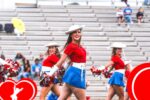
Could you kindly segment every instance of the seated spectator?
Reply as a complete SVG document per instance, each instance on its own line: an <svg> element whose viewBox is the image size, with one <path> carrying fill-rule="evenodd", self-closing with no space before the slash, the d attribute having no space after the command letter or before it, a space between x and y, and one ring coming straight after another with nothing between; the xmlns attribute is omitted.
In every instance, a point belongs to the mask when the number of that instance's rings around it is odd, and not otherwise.
<svg viewBox="0 0 150 100"><path fill-rule="evenodd" d="M41 67L42 69L42 64L41 64L39 59L37 57L34 61L34 64L32 64L31 69L31 74L32 78L39 77L40 77Z"/></svg>
<svg viewBox="0 0 150 100"><path fill-rule="evenodd" d="M116 14L118 22L118 26L120 26L120 25L123 21L123 12L121 8L117 8Z"/></svg>
<svg viewBox="0 0 150 100"><path fill-rule="evenodd" d="M144 14L144 10L141 6L138 10L137 14L136 15L137 20L139 25L140 25L143 19Z"/></svg>
<svg viewBox="0 0 150 100"><path fill-rule="evenodd" d="M18 80L22 79L23 78L29 78L30 76L30 64L29 60L28 60L24 58L23 61L23 65L21 67L21 71L18 76Z"/></svg>
<svg viewBox="0 0 150 100"><path fill-rule="evenodd" d="M20 65L21 67L23 64L23 59L25 59L23 55L19 52L18 52L15 57L14 60L18 62Z"/></svg>
<svg viewBox="0 0 150 100"><path fill-rule="evenodd" d="M125 23L126 21L127 25L129 29L129 25L134 22L132 22L132 16L131 18L132 12L132 8L131 10L130 5L126 5L128 6L124 9L123 14L124 12Z"/></svg>
<svg viewBox="0 0 150 100"><path fill-rule="evenodd" d="M150 0L144 0L144 5L145 5L149 6L150 4Z"/></svg>

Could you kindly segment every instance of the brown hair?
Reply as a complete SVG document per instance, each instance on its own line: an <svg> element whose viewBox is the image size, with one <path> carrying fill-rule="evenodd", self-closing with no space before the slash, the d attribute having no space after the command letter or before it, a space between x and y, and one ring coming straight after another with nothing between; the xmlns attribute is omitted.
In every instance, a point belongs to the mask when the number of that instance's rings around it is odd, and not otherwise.
<svg viewBox="0 0 150 100"><path fill-rule="evenodd" d="M112 55L110 56L115 56L116 54L117 49L123 49L121 48L113 48L112 51ZM121 58L121 55L120 56Z"/></svg>
<svg viewBox="0 0 150 100"><path fill-rule="evenodd" d="M74 31L70 33L69 34L66 44L65 42L65 44L63 49L65 49L65 48L68 44L72 42L72 37L71 37L74 32L75 34L75 31ZM80 45L81 39L80 37L79 43ZM81 32L81 29L80 30Z"/></svg>
<svg viewBox="0 0 150 100"><path fill-rule="evenodd" d="M115 56L116 54L116 52L118 48L113 48L112 51L112 56Z"/></svg>
<svg viewBox="0 0 150 100"><path fill-rule="evenodd" d="M59 50L57 46L53 46L57 49L56 50L55 54L60 58L60 54ZM48 46L47 53L46 51L45 55L49 55L49 48Z"/></svg>

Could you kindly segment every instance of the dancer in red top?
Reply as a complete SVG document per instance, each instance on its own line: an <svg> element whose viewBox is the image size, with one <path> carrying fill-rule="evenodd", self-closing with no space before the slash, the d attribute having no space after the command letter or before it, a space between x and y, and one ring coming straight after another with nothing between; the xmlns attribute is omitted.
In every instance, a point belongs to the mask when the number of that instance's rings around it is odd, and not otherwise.
<svg viewBox="0 0 150 100"><path fill-rule="evenodd" d="M109 81L110 86L108 92L108 94L106 100L111 100L115 94L117 94L119 98L119 100L124 100L124 89L123 89L125 85L124 86L123 76L124 78L125 68L126 70L129 66L126 64L125 63L122 58L122 48L127 47L124 44L120 43L113 43L111 47L113 48L112 53L112 55L111 59L105 67L106 67L106 68L111 66L111 68L112 66L115 70Z"/></svg>
<svg viewBox="0 0 150 100"><path fill-rule="evenodd" d="M46 73L49 73L54 64L55 65L56 64L60 57L60 55L59 51L57 47L59 46L56 42L52 42L47 45L45 46L48 47L47 53L45 54L47 54L47 58L45 59L44 60L42 66L42 73L46 75L48 74ZM54 84L55 82L50 83L52 84L48 83L47 82L48 86L43 86L41 90L40 96L40 100L45 100L45 98L50 90L52 90L58 97L60 94L59 86L56 84Z"/></svg>
<svg viewBox="0 0 150 100"><path fill-rule="evenodd" d="M82 34L81 35L81 31L83 27L83 26L78 25L74 25L69 28L69 30L65 33L70 35L69 36L68 39L64 47L64 52L60 59L55 65L52 69L52 71L48 74L51 76L53 75L55 71L57 71L59 67L63 64L67 57L70 59L71 63L71 64L68 69L67 69L63 78L63 82L65 83L62 89L62 92L58 99L59 100L66 100L68 96L69 96L73 93L76 97L79 100L86 100L85 89L86 89L85 72L86 55L86 51L85 50L81 45L80 43Z"/></svg>

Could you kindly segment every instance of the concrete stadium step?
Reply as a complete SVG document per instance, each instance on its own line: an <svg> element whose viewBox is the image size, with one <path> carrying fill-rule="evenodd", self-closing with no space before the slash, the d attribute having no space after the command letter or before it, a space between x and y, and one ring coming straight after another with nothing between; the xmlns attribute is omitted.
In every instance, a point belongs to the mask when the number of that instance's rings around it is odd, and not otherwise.
<svg viewBox="0 0 150 100"><path fill-rule="evenodd" d="M25 50L29 50L29 47L24 45L18 46L13 45L9 46L4 45L3 47L1 44L1 49L4 50L19 50L17 51Z"/></svg>
<svg viewBox="0 0 150 100"><path fill-rule="evenodd" d="M55 5L50 5L52 6L46 5L40 5L38 6L42 9L62 9L66 7L60 5L59 6Z"/></svg>
<svg viewBox="0 0 150 100"><path fill-rule="evenodd" d="M68 28L74 23L70 22L47 22L49 27L68 27Z"/></svg>
<svg viewBox="0 0 150 100"><path fill-rule="evenodd" d="M84 42L85 41L107 41L109 39L106 37L99 37L95 36L97 37L87 36L82 38Z"/></svg>
<svg viewBox="0 0 150 100"><path fill-rule="evenodd" d="M149 32L132 32L133 36L138 37L150 37L150 36Z"/></svg>
<svg viewBox="0 0 150 100"><path fill-rule="evenodd" d="M30 61L34 60L33 59L33 56L31 55L24 55L24 57ZM14 59L16 57L13 55L17 55L15 54L11 55L6 55L6 58Z"/></svg>
<svg viewBox="0 0 150 100"><path fill-rule="evenodd" d="M20 17L20 19L21 19L25 22L44 22L45 20L45 18L41 17Z"/></svg>
<svg viewBox="0 0 150 100"><path fill-rule="evenodd" d="M110 37L120 37L118 36L125 37L131 37L132 33L128 32L106 32L106 35Z"/></svg>
<svg viewBox="0 0 150 100"><path fill-rule="evenodd" d="M106 34L103 32L92 32L84 31L82 32L83 36L104 36ZM65 32L56 31L52 31L52 35L55 36L62 36L66 35Z"/></svg>
<svg viewBox="0 0 150 100"><path fill-rule="evenodd" d="M67 13L67 10L65 9L42 9L42 12L45 13Z"/></svg>
<svg viewBox="0 0 150 100"><path fill-rule="evenodd" d="M0 12L15 12L15 9L0 9Z"/></svg>
<svg viewBox="0 0 150 100"><path fill-rule="evenodd" d="M85 27L96 27L100 26L100 23L96 22L72 22L75 24L81 25L85 25Z"/></svg>
<svg viewBox="0 0 150 100"><path fill-rule="evenodd" d="M59 18L57 17L58 18L54 17L46 17L46 21L49 22L60 22L58 21L63 22L71 22L71 19L66 17L62 17L64 18L60 17Z"/></svg>
<svg viewBox="0 0 150 100"><path fill-rule="evenodd" d="M86 18L86 17L90 18L94 18L95 16L95 14L91 14L90 12L90 14L84 13L79 13L73 14L75 13L70 13L69 15L70 17L74 17L78 18L82 17Z"/></svg>
<svg viewBox="0 0 150 100"><path fill-rule="evenodd" d="M21 45L19 46L23 45L27 45L27 41L19 41L15 40L13 41L0 41L0 45L2 46L3 45L11 46L12 45Z"/></svg>
<svg viewBox="0 0 150 100"><path fill-rule="evenodd" d="M34 13L41 12L41 9L37 8L25 8L27 9L21 8L17 8L16 11L18 12L22 12L26 13L24 12L29 13Z"/></svg>
<svg viewBox="0 0 150 100"><path fill-rule="evenodd" d="M12 17L0 17L0 21L9 21L11 24L11 21Z"/></svg>
<svg viewBox="0 0 150 100"><path fill-rule="evenodd" d="M110 43L108 42L96 42L90 41L92 42L84 42L83 44L87 46L103 46L107 47Z"/></svg>
<svg viewBox="0 0 150 100"><path fill-rule="evenodd" d="M94 11L91 9L67 9L68 13L92 13Z"/></svg>
<svg viewBox="0 0 150 100"><path fill-rule="evenodd" d="M147 58L144 56L126 56L126 58L131 60L134 61L144 61L142 62L147 61Z"/></svg>
<svg viewBox="0 0 150 100"><path fill-rule="evenodd" d="M42 41L44 40L40 41L34 41L30 40L29 42L28 40L28 45L31 46L44 46L44 45L49 43L49 41Z"/></svg>
<svg viewBox="0 0 150 100"><path fill-rule="evenodd" d="M35 30L37 31L26 31L25 35L28 36L51 36L51 33L48 31L39 31Z"/></svg>
<svg viewBox="0 0 150 100"><path fill-rule="evenodd" d="M9 51L7 50L6 52L6 50L2 52L6 55L15 55L19 52L17 51ZM29 51L24 51L26 50L20 52L24 55L30 55L32 53Z"/></svg>
<svg viewBox="0 0 150 100"><path fill-rule="evenodd" d="M138 42L138 43L140 47L149 47L150 45L150 41L147 42L146 40L144 41L140 42L142 41Z"/></svg>
<svg viewBox="0 0 150 100"><path fill-rule="evenodd" d="M100 57L98 54L97 56L93 56L92 55L91 60L96 61L109 61L110 57L110 56L105 55L105 56L100 55Z"/></svg>
<svg viewBox="0 0 150 100"><path fill-rule="evenodd" d="M146 47L141 47L141 50L145 52L145 51L149 52L150 50L149 46L144 46Z"/></svg>
<svg viewBox="0 0 150 100"><path fill-rule="evenodd" d="M127 47L137 47L138 45L138 43L136 42L131 42L133 41L129 42L129 41L124 42L125 41L121 42L127 45Z"/></svg>
<svg viewBox="0 0 150 100"><path fill-rule="evenodd" d="M17 13L15 12L0 12L0 17L13 17L17 16Z"/></svg>
<svg viewBox="0 0 150 100"><path fill-rule="evenodd" d="M93 37L89 36L85 36L82 38L84 42L82 43L89 41L96 41L94 42L98 41L100 42L103 41L101 42L106 41L108 40L107 37ZM67 36L57 36L53 37L54 39L55 40L67 40Z"/></svg>
<svg viewBox="0 0 150 100"><path fill-rule="evenodd" d="M130 31L133 32L150 32L150 29L148 28L130 28Z"/></svg>
<svg viewBox="0 0 150 100"><path fill-rule="evenodd" d="M70 15L67 13L44 13L43 15L46 17L68 17Z"/></svg>
<svg viewBox="0 0 150 100"><path fill-rule="evenodd" d="M147 57L150 57L150 52L146 51L145 53L144 51L144 55Z"/></svg>
<svg viewBox="0 0 150 100"><path fill-rule="evenodd" d="M84 27L83 29L83 33L84 31L93 32L101 32L102 31L102 27Z"/></svg>
<svg viewBox="0 0 150 100"><path fill-rule="evenodd" d="M109 41L114 42L134 42L135 38L133 37L122 37L124 38L120 37L109 37Z"/></svg>
<svg viewBox="0 0 150 100"><path fill-rule="evenodd" d="M41 13L19 13L18 16L21 17L42 17L44 15Z"/></svg>
<svg viewBox="0 0 150 100"><path fill-rule="evenodd" d="M135 52L140 52L141 50L141 48L139 47L130 47L126 46L128 47L123 49L126 51Z"/></svg>
<svg viewBox="0 0 150 100"><path fill-rule="evenodd" d="M99 56L97 55L102 56L106 56L104 55L109 56L111 55L111 51L93 51L95 52L91 51L88 51L89 55L94 56ZM136 51L132 52L134 51L130 52L125 51L125 55L128 56L143 56L143 53L141 52L134 52Z"/></svg>
<svg viewBox="0 0 150 100"><path fill-rule="evenodd" d="M72 18L70 19L74 22L78 21L76 22L96 22L97 20L97 18L89 18L91 17L87 18L83 17L84 18L79 17L81 18Z"/></svg>
<svg viewBox="0 0 150 100"><path fill-rule="evenodd" d="M84 35L82 36L101 36L99 37L103 36L101 37L105 36L105 33L103 32L88 32L84 31L82 34Z"/></svg>
<svg viewBox="0 0 150 100"><path fill-rule="evenodd" d="M48 36L50 37L44 36L26 36L26 40L29 41L49 41L53 40L53 37Z"/></svg>
<svg viewBox="0 0 150 100"><path fill-rule="evenodd" d="M65 8L70 9L87 9L91 7L89 6L82 6L78 5L80 6L74 5L68 5L66 6L65 7Z"/></svg>
<svg viewBox="0 0 150 100"><path fill-rule="evenodd" d="M29 21L31 22L24 22L25 24L25 26L32 26L30 27L36 26L43 27L41 26L46 27L47 25L47 23L45 22L35 22Z"/></svg>
<svg viewBox="0 0 150 100"><path fill-rule="evenodd" d="M44 45L42 46L31 46L29 47L30 51L34 52L38 51L46 51L47 49ZM39 53L40 53L41 52L39 52Z"/></svg>
<svg viewBox="0 0 150 100"><path fill-rule="evenodd" d="M17 41L15 40L20 41L27 39L26 38L26 36L18 36L20 37L16 36L0 36L1 41L6 41L4 40L10 41L14 41L12 40Z"/></svg>
<svg viewBox="0 0 150 100"><path fill-rule="evenodd" d="M105 27L107 28L104 27L103 31L108 32L128 32L128 28L124 27L125 28L119 27L114 28L108 27L110 28Z"/></svg>
<svg viewBox="0 0 150 100"><path fill-rule="evenodd" d="M49 29L49 27L45 26L47 27L43 26L31 26L33 27L29 26L25 28L27 29L25 30L30 31L48 31Z"/></svg>
<svg viewBox="0 0 150 100"><path fill-rule="evenodd" d="M99 14L111 14L111 15L116 13L116 11L114 10L107 10L107 11L103 9L103 10L98 9L94 9L94 13Z"/></svg>
<svg viewBox="0 0 150 100"><path fill-rule="evenodd" d="M90 71L90 67L93 65L97 66L104 65L110 60L111 56L111 48L107 48L114 42L123 42L128 46L124 49L127 60L132 60L131 64L135 67L136 66L142 63L150 61L150 50L149 46L150 46L149 36L150 28L149 19L150 13L149 8L144 8L145 12L145 22L140 25L133 23L130 27L130 31L123 23L119 28L117 25L116 20L116 12L115 8L111 7L93 6L75 6L69 5L71 6L39 6L39 8L18 8L15 10L0 10L0 15L1 21L0 23L5 24L6 22L10 22L12 17L17 16L23 20L26 26L26 30L27 30L23 36L18 37L13 34L7 35L9 34L2 35L5 33L0 31L0 44L3 43L0 47L1 52L5 53L7 58L15 58L16 52L20 51L33 63L34 58L38 56L41 53L45 53L47 49L44 45L54 40L62 46L59 49L61 50L66 42L67 36L65 33L71 25L76 24L85 25L85 28L83 30L83 40L81 43L86 49L88 54L87 59L86 69L87 73L86 72L87 79L92 83L87 89L87 95L91 96L91 100L106 100L107 87L106 89L108 79L100 79L100 77L94 77ZM136 22L135 15L138 7L133 8L133 13L132 17ZM39 100L39 96L40 92L39 83L36 81L38 88L38 93L35 100ZM74 94L71 98L71 100L76 100ZM100 4L109 1L111 5L110 0L105 1ZM119 99L115 96L113 100ZM92 4L91 0L89 4Z"/></svg>
<svg viewBox="0 0 150 100"><path fill-rule="evenodd" d="M105 18L103 17L110 18L116 18L116 15L115 14L111 15L113 14L109 14L105 13L107 14L96 14L94 15L98 18Z"/></svg>
<svg viewBox="0 0 150 100"><path fill-rule="evenodd" d="M150 42L150 37L136 37L136 41L143 42Z"/></svg>

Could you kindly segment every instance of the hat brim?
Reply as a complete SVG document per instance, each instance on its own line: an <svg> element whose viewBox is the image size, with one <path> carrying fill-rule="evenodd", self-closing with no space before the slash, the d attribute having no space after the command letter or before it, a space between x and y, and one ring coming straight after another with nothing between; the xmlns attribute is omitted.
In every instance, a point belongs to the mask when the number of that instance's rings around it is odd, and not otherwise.
<svg viewBox="0 0 150 100"><path fill-rule="evenodd" d="M48 44L44 46L47 47L53 47L51 46L59 47L59 45L57 44Z"/></svg>
<svg viewBox="0 0 150 100"><path fill-rule="evenodd" d="M81 30L86 26L84 25L81 26L72 30L67 31L64 33L69 34L75 31L80 29Z"/></svg>
<svg viewBox="0 0 150 100"><path fill-rule="evenodd" d="M125 48L127 46L110 46L110 48Z"/></svg>
<svg viewBox="0 0 150 100"><path fill-rule="evenodd" d="M127 46L125 44L121 43L115 43L111 45L110 48L125 48Z"/></svg>

